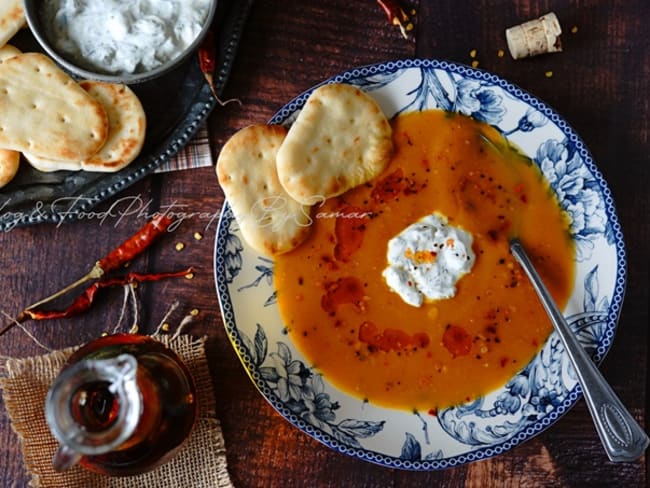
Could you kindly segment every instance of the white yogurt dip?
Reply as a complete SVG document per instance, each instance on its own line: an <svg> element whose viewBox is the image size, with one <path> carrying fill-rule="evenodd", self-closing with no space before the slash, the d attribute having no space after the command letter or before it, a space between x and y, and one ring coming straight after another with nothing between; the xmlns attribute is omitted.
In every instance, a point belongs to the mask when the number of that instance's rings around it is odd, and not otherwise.
<svg viewBox="0 0 650 488"><path fill-rule="evenodd" d="M45 0L42 23L52 29L48 36L59 51L88 68L95 69L111 74L142 73L158 67L181 54L198 36L209 15L211 0Z"/></svg>
<svg viewBox="0 0 650 488"><path fill-rule="evenodd" d="M416 307L421 306L424 300L432 300L450 298L456 294L456 283L462 276L470 271L475 261L475 256L472 250L472 235L460 228L449 225L447 218L439 214L431 214L409 226L389 241L387 255L389 264L382 274L390 288L401 296L406 303Z"/></svg>

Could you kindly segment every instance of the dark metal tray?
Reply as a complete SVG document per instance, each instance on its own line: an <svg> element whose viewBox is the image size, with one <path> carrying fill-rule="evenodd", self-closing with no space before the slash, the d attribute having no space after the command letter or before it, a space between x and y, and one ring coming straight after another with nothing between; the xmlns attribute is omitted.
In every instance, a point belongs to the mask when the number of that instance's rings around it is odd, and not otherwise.
<svg viewBox="0 0 650 488"><path fill-rule="evenodd" d="M149 174L174 155L188 142L215 107L216 102L198 64L198 56L191 56L187 61L172 72L159 79L131 86L142 102L147 118L147 133L141 155L127 167L117 173L100 173L60 171L49 173L39 172L23 160L18 173L12 182L0 190L0 231L5 231L15 227L43 223L56 223L74 220L83 212L108 199ZM244 25L253 2L252 0L219 0L213 26L218 39L216 71L214 75L217 92L221 94L230 72ZM32 35L25 28L10 43L25 51L41 51Z"/></svg>

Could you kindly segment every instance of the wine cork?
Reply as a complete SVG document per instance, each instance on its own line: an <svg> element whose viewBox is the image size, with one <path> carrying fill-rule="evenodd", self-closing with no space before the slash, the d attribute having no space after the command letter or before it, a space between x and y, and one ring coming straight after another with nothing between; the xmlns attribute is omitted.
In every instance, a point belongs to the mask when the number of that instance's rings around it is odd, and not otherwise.
<svg viewBox="0 0 650 488"><path fill-rule="evenodd" d="M560 39L560 35L562 31L559 21L555 13L551 12L538 18L507 29L505 33L508 46L511 56L515 59L519 59L546 53L561 52L562 48Z"/></svg>

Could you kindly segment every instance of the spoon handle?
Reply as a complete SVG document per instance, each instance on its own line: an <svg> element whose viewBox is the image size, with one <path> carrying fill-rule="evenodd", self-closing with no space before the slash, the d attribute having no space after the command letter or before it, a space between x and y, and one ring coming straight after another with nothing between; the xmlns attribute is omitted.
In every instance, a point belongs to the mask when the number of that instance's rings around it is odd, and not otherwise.
<svg viewBox="0 0 650 488"><path fill-rule="evenodd" d="M514 238L510 244L511 252L526 272L561 340L576 372L588 407L601 441L610 460L616 462L631 462L642 456L650 441L647 435L625 407L595 365L575 336L531 262L520 241Z"/></svg>

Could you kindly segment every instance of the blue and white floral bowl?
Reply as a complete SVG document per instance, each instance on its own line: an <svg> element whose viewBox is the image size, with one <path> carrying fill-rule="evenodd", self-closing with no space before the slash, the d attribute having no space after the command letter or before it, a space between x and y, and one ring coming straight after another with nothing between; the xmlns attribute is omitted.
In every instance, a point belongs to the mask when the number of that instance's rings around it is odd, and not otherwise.
<svg viewBox="0 0 650 488"><path fill-rule="evenodd" d="M502 454L549 427L581 398L581 388L557 334L553 333L537 356L502 388L474 402L440 411L436 417L375 407L338 390L310 365L291 340L279 316L273 284L273 261L252 251L243 240L229 206L225 204L219 225L214 253L215 277L224 323L231 342L256 386L273 407L293 425L339 452L389 467L414 470L439 470ZM575 286L564 313L579 339L596 362L602 360L612 344L624 294L626 279L626 258L622 234L609 189L581 139L557 113L530 94L492 74L448 62L432 60L407 60L356 68L324 82L353 83L375 98L389 118L406 111L436 108L468 115L492 125L538 164L571 219L571 231L577 244ZM313 89L290 101L269 122L290 125Z"/></svg>

